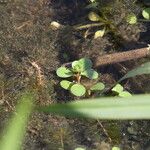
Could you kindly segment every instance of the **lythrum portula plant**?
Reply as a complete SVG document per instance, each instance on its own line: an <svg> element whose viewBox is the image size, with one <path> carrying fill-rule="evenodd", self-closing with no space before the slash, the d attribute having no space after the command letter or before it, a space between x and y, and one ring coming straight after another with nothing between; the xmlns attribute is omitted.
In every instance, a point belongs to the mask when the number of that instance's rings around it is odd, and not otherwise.
<svg viewBox="0 0 150 150"><path fill-rule="evenodd" d="M103 83L99 82L93 85L89 88L86 87L86 86L81 83L81 78L84 77L85 77L91 80L97 79L99 75L98 74L92 67L92 61L90 59L86 58L82 58L82 59L72 62L70 69L69 67L67 67L63 66L59 68L58 68L56 72L59 77L64 78L72 78L72 81L67 80L63 80L60 82L60 86L66 90L69 90L73 95L78 96L82 96L86 94L86 93L89 94L92 92L90 91L98 91L103 90L105 86L104 85Z"/></svg>

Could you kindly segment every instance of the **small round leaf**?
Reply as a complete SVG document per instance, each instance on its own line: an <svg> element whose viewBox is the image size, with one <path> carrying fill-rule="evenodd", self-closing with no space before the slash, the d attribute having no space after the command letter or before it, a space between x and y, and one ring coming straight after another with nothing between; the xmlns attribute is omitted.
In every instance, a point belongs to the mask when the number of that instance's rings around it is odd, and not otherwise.
<svg viewBox="0 0 150 150"><path fill-rule="evenodd" d="M92 66L92 61L90 59L86 58L83 58L77 61L74 61L72 64L73 71L78 72L82 72L86 70L91 68Z"/></svg>
<svg viewBox="0 0 150 150"><path fill-rule="evenodd" d="M98 73L93 69L87 69L89 70L86 70L80 74L84 76L85 76L90 79L97 79L98 77Z"/></svg>
<svg viewBox="0 0 150 150"><path fill-rule="evenodd" d="M99 21L100 20L100 16L94 12L90 12L88 15L89 20L92 21Z"/></svg>
<svg viewBox="0 0 150 150"><path fill-rule="evenodd" d="M99 30L95 32L94 39L97 39L99 37L103 37L105 33L105 29L101 29L103 30Z"/></svg>
<svg viewBox="0 0 150 150"><path fill-rule="evenodd" d="M60 83L61 87L67 90L69 89L72 84L72 82L66 80L62 80Z"/></svg>
<svg viewBox="0 0 150 150"><path fill-rule="evenodd" d="M73 75L72 71L65 67L62 67L58 68L56 72L57 76L64 78L70 77L73 76Z"/></svg>
<svg viewBox="0 0 150 150"><path fill-rule="evenodd" d="M131 14L129 14L126 19L126 21L130 24L136 24L137 22L137 18L135 14L133 13Z"/></svg>
<svg viewBox="0 0 150 150"><path fill-rule="evenodd" d="M87 150L84 148L82 148L78 147L80 148L75 148L75 150Z"/></svg>
<svg viewBox="0 0 150 150"><path fill-rule="evenodd" d="M142 13L143 17L148 20L150 19L150 8L147 8L143 10Z"/></svg>
<svg viewBox="0 0 150 150"><path fill-rule="evenodd" d="M74 72L81 72L82 70L82 66L79 61L73 61L72 63L72 67Z"/></svg>
<svg viewBox="0 0 150 150"><path fill-rule="evenodd" d="M132 95L127 91L122 91L124 92L120 92L119 95L121 97L131 97Z"/></svg>
<svg viewBox="0 0 150 150"><path fill-rule="evenodd" d="M105 87L105 86L102 82L98 82L100 83L97 83L90 88L90 90L95 91L100 91L104 89Z"/></svg>
<svg viewBox="0 0 150 150"><path fill-rule="evenodd" d="M75 95L76 96L83 96L86 92L86 90L84 86L80 84L75 84L73 85L72 85L70 89L71 93Z"/></svg>
<svg viewBox="0 0 150 150"><path fill-rule="evenodd" d="M118 147L113 147L112 150L120 150L120 148Z"/></svg>
<svg viewBox="0 0 150 150"><path fill-rule="evenodd" d="M116 85L116 86L112 88L112 91L118 93L124 92L123 91L123 87L119 84Z"/></svg>

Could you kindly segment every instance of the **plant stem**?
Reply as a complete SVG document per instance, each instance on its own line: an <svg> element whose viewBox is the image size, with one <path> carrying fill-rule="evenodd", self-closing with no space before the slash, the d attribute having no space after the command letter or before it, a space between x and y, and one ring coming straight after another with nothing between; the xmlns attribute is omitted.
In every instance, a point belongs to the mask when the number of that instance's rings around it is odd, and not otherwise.
<svg viewBox="0 0 150 150"><path fill-rule="evenodd" d="M141 58L148 56L150 56L150 49L148 48L140 48L142 49L131 50L129 51L116 53L110 54L99 56L95 58L95 67L97 67L105 65L117 63L130 60Z"/></svg>
<svg viewBox="0 0 150 150"><path fill-rule="evenodd" d="M80 73L79 72L76 76L77 80L77 84L78 82L80 85L81 77Z"/></svg>
<svg viewBox="0 0 150 150"><path fill-rule="evenodd" d="M111 54L109 54L98 56L92 60L94 60L94 67L100 67L98 66L108 65L112 64L126 61L131 60L137 59L150 56L150 48L146 47L147 48L142 48L128 51L124 52L119 52ZM70 63L67 63L67 65L71 65L72 62L68 62ZM62 65L65 66L66 66L66 64Z"/></svg>
<svg viewBox="0 0 150 150"><path fill-rule="evenodd" d="M139 19L138 21L143 22L150 22L150 20L143 19Z"/></svg>
<svg viewBox="0 0 150 150"><path fill-rule="evenodd" d="M89 24L78 26L74 26L75 31L76 30L80 30L89 28L96 27L104 25L104 23L91 23L93 24Z"/></svg>

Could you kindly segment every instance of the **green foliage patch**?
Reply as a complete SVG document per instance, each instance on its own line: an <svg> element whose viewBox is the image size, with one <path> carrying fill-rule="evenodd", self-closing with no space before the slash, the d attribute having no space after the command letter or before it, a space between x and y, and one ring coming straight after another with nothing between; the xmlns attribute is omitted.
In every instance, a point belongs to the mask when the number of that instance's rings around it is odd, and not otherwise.
<svg viewBox="0 0 150 150"><path fill-rule="evenodd" d="M98 72L93 69L92 66L93 65L91 60L87 58L81 58L81 59L73 61L71 64L71 68L64 67L64 66L57 69L56 73L57 75L58 76L62 78L67 78L71 77L72 81L66 80L62 80L60 83L60 85L63 89L68 90L74 95L77 96L83 96L87 93L87 94L90 93L86 91L92 90L90 91L100 91L104 89L105 87L103 83L98 83L94 85L92 85L90 89L87 89L81 82L81 78L84 77L89 78L87 79L93 80L98 79L99 74L98 73Z"/></svg>

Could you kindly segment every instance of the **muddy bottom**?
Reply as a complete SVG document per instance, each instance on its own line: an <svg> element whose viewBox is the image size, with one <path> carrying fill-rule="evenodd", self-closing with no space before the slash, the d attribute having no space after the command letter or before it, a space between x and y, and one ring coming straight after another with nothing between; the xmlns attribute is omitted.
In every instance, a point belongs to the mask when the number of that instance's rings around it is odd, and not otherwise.
<svg viewBox="0 0 150 150"><path fill-rule="evenodd" d="M55 70L64 63L86 56L93 58L94 56L111 52L115 50L119 51L120 47L123 50L146 46L150 39L143 33L137 42L130 42L126 41L127 44L120 45L120 43L114 44L114 39L109 35L101 39L96 40L86 39L82 37L82 32L75 32L70 26L78 23L85 18L84 15L86 11L81 9L82 7L87 5L87 1L80 2L77 0L71 3L65 1L61 1L54 2L50 0L21 0L7 1L0 1L0 109L0 128L2 131L7 122L12 111L14 111L17 100L21 93L26 90L35 88L39 90L37 101L37 105L47 105L53 103L57 103L70 101L77 98L70 95L70 94L59 87L59 83L60 79L55 75ZM122 150L150 150L150 134L149 121L109 121L77 119L71 119L63 117L37 113L33 113L27 128L26 139L21 149L28 150L73 150L78 147L86 148L86 150L109 150L113 145L120 146ZM119 71L117 66L113 65L96 69L102 73L102 80L108 85L113 84L123 73ZM144 93L147 87L147 93L150 88L148 86L143 90L144 81L150 77L143 77L135 80L134 84L126 84L127 88L134 93ZM50 27L51 21L58 21L67 27L61 30L54 30ZM130 64L123 63L122 65L130 69L132 68L133 64L136 66L140 63L145 61L145 59L137 62L131 60ZM147 29L147 33L149 33L150 29ZM135 87L133 91L131 89Z"/></svg>

